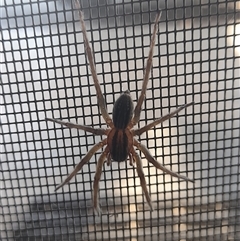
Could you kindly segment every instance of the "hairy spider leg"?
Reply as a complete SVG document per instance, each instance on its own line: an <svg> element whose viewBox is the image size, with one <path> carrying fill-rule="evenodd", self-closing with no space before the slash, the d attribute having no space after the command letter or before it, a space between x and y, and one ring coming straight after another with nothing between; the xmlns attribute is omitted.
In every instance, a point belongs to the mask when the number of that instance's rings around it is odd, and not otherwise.
<svg viewBox="0 0 240 241"><path fill-rule="evenodd" d="M181 106L177 109L170 113L169 113L166 115L157 119L143 127L135 130L132 130L133 135L140 135L145 132L149 130L155 126L171 118L181 111L182 110L194 104L194 102L190 102L192 103L185 104Z"/></svg>
<svg viewBox="0 0 240 241"><path fill-rule="evenodd" d="M146 94L147 86L149 79L150 73L152 66L152 62L153 58L154 48L156 40L156 37L158 29L158 23L161 16L161 12L159 12L156 17L154 24L154 26L152 35L151 40L149 53L147 61L144 75L142 88L141 93L134 111L134 116L129 126L130 129L134 126L139 122L142 105L143 102Z"/></svg>
<svg viewBox="0 0 240 241"><path fill-rule="evenodd" d="M95 135L107 135L109 131L109 129L97 128L91 128L93 127L78 124L70 123L72 122L63 121L58 119L46 118L46 120L57 123L61 125L65 126L71 129L72 128L73 128L85 131L91 133Z"/></svg>
<svg viewBox="0 0 240 241"><path fill-rule="evenodd" d="M136 163L137 172L140 179L140 183L144 194L145 194L145 197L149 206L152 212L154 210L148 190L145 177L144 173L141 159L138 153L137 154L135 150L133 150L132 153L134 159Z"/></svg>
<svg viewBox="0 0 240 241"><path fill-rule="evenodd" d="M155 159L151 154L147 148L142 144L135 139L134 140L134 146L135 146L141 151L142 151L148 161L149 162L153 164L156 168L162 170L164 172L180 179L182 179L186 181L194 182L195 181L191 179L182 175L176 173L168 169L158 162Z"/></svg>
<svg viewBox="0 0 240 241"><path fill-rule="evenodd" d="M83 17L83 14L81 10L80 2L77 0L75 0L75 4L77 9L78 9L79 16L84 42L86 52L90 68L95 87L98 100L99 108L100 106L101 113L107 125L108 125L112 128L113 127L113 123L112 120L109 115L107 109L104 97L103 96L99 82L95 66L93 54L90 45L90 43L87 36L87 32Z"/></svg>
<svg viewBox="0 0 240 241"><path fill-rule="evenodd" d="M56 187L55 191L62 187L70 181L82 168L85 164L89 162L89 161L96 152L100 149L107 144L107 139L105 139L103 140L92 147L79 163L77 165L71 173L61 184Z"/></svg>
<svg viewBox="0 0 240 241"><path fill-rule="evenodd" d="M99 189L99 184L102 172L103 165L107 157L109 152L108 147L106 147L104 151L100 156L98 161L97 164L94 180L93 185L93 206L95 211L99 216L101 213L101 209L99 205L99 193L98 195Z"/></svg>

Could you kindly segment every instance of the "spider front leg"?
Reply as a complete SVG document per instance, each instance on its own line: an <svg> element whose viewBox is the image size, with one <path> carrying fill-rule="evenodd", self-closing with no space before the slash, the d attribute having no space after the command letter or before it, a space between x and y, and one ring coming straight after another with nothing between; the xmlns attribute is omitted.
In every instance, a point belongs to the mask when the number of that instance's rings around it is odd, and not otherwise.
<svg viewBox="0 0 240 241"><path fill-rule="evenodd" d="M135 146L141 151L142 151L148 161L153 164L156 168L161 170L166 173L170 175L186 181L194 182L195 181L191 179L182 175L176 173L168 169L155 160L155 159L151 154L147 148L135 139L134 140L134 146Z"/></svg>
<svg viewBox="0 0 240 241"><path fill-rule="evenodd" d="M92 157L97 151L107 144L107 139L105 139L101 142L100 142L92 147L84 157L74 169L68 177L59 185L57 187L55 190L56 191L60 188L62 187L70 181L82 168Z"/></svg>
<svg viewBox="0 0 240 241"><path fill-rule="evenodd" d="M135 160L136 164L137 172L140 179L140 183L144 194L146 198L147 202L149 206L152 211L154 210L151 200L151 198L148 191L145 177L143 170L142 162L140 157L138 153L135 152L135 150L132 151L133 159Z"/></svg>
<svg viewBox="0 0 240 241"><path fill-rule="evenodd" d="M99 189L99 183L101 176L103 165L109 153L108 149L106 148L99 158L98 162L97 163L96 171L93 184L93 205L95 212L99 215L101 214L101 210L99 204L99 197L98 193Z"/></svg>

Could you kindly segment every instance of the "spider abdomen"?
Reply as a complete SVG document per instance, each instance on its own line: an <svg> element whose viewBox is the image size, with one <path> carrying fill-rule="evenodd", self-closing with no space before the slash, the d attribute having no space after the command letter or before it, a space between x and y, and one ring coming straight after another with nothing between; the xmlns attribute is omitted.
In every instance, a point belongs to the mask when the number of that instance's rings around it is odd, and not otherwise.
<svg viewBox="0 0 240 241"><path fill-rule="evenodd" d="M126 160L129 154L130 149L133 144L133 138L131 132L127 129L123 130L114 128L109 132L107 141L109 150L110 151L111 159L114 161L121 162Z"/></svg>
<svg viewBox="0 0 240 241"><path fill-rule="evenodd" d="M133 102L129 91L125 91L117 100L114 105L113 110L113 123L115 127L122 130L126 128L131 120L133 115Z"/></svg>

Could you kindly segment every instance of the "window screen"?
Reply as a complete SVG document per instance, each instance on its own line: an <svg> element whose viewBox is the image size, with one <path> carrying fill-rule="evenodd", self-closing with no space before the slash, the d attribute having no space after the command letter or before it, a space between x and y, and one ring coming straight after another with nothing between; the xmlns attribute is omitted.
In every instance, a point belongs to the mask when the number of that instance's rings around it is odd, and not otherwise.
<svg viewBox="0 0 240 241"><path fill-rule="evenodd" d="M240 100L240 5L239 1L188 1L82 0L81 4L89 37L93 51L99 80L110 116L115 101L123 91L129 89L135 105L139 98L154 20L157 12L162 11L153 59L153 65L138 127L143 126L175 109L180 105L194 101L194 105L181 112L175 117L141 135L138 140L147 147L156 160L175 172L195 180L194 184L179 180L156 169L140 151L147 184L155 209L152 213L146 203L135 167L129 166L129 161L120 163L112 162L111 166L104 165L100 183L99 198L102 210L102 216L95 215L92 206L92 187L97 161L102 151L98 151L71 182L55 193L55 189L94 144L100 142L103 137L64 127L45 120L45 118L54 118L95 127L107 128L100 113L94 85L86 58L79 18L74 5L71 1L3 0L1 7L1 147L1 211L1 240L8 240L122 240L126 241L191 240L240 240Z"/></svg>

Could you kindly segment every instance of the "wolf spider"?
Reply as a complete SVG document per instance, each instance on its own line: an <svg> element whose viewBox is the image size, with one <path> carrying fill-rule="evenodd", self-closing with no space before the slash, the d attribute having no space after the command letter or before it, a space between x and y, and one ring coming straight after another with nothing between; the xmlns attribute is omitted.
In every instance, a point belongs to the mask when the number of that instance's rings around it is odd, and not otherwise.
<svg viewBox="0 0 240 241"><path fill-rule="evenodd" d="M131 166L135 163L140 182L148 204L151 210L153 210L151 199L147 187L141 159L138 153L135 151L134 146L144 154L147 160L157 168L170 175L184 180L193 182L193 180L169 170L158 162L154 158L146 147L135 139L134 136L138 136L166 120L171 118L182 110L193 104L193 102L181 106L174 111L140 128L134 129L132 128L139 122L142 104L145 97L150 73L152 66L153 53L158 27L158 23L161 15L160 11L156 16L151 40L149 53L146 65L142 88L140 96L134 109L132 99L128 90L122 93L114 104L112 118L108 114L104 99L97 76L93 55L88 38L86 29L79 1L75 0L76 7L78 10L84 41L85 48L92 76L96 90L97 97L102 116L107 124L110 128L105 129L101 128L93 128L91 127L55 119L47 118L47 120L60 124L69 128L74 128L89 132L95 135L104 135L107 137L92 147L66 179L61 184L57 186L56 190L62 187L72 179L92 157L98 150L106 146L104 150L100 156L96 167L96 171L93 184L93 206L95 211L99 214L101 212L98 199L99 183L103 165L106 159L109 166L112 160L119 162L126 161L128 157Z"/></svg>

